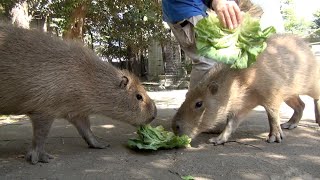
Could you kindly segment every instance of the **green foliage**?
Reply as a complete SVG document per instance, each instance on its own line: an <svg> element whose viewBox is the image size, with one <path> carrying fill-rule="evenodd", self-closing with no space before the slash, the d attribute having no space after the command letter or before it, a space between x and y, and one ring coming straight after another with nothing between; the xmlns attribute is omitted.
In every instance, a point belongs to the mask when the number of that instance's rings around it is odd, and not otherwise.
<svg viewBox="0 0 320 180"><path fill-rule="evenodd" d="M266 28L265 30L261 30L259 20L251 17L249 14L246 14L242 23L241 26L233 30L225 29L227 28L222 27L217 17L213 15L203 19L198 22L195 28L196 36L196 41L197 49L199 54L217 61L225 63L230 64L232 68L240 69L249 67L253 63L255 62L258 55L265 49L266 45L265 40L271 35L275 33L275 28L273 27Z"/></svg>
<svg viewBox="0 0 320 180"><path fill-rule="evenodd" d="M312 28L312 32L310 36L312 38L320 38L320 9L313 14L314 18L313 23L311 27Z"/></svg>
<svg viewBox="0 0 320 180"><path fill-rule="evenodd" d="M19 0L0 0L0 18L1 16L4 17L9 18L10 16L10 11L14 6L15 4L19 2Z"/></svg>
<svg viewBox="0 0 320 180"><path fill-rule="evenodd" d="M57 21L54 21L54 23L56 23L60 29L65 30L66 30L69 24L71 23L69 18L72 13L74 9L86 1L87 0L57 0L47 4L48 10L43 12L48 14L61 20ZM43 1L45 0L41 0L39 1Z"/></svg>
<svg viewBox="0 0 320 180"><path fill-rule="evenodd" d="M150 43L150 39L164 40L169 34L164 28L162 22L161 7L158 1L153 0L133 1L119 1L96 1L96 5L92 6L88 15L87 22L91 31L98 32L94 37L101 46L96 50L102 55L110 59L114 58L127 59L134 54L146 49ZM127 54L129 50L131 54Z"/></svg>
<svg viewBox="0 0 320 180"><path fill-rule="evenodd" d="M188 175L189 176L182 176L181 179L186 180L192 180L196 179L192 176Z"/></svg>
<svg viewBox="0 0 320 180"><path fill-rule="evenodd" d="M310 31L309 31L312 24L312 22L308 21L303 18L299 18L296 14L293 0L281 0L282 3L281 12L283 16L284 20L284 24L286 32L288 32L302 36L304 36L308 35Z"/></svg>
<svg viewBox="0 0 320 180"><path fill-rule="evenodd" d="M314 20L314 24L315 28L320 28L320 9L313 14L313 15L315 19Z"/></svg>
<svg viewBox="0 0 320 180"><path fill-rule="evenodd" d="M114 59L112 58L127 60L146 50L151 39L155 39L161 42L165 42L165 40L170 35L168 30L165 29L162 23L161 1L155 0L111 0L113 1L100 0L27 0L29 7L30 15L40 14L43 17L47 17L51 26L57 27L62 32L68 27L72 11L82 3L87 3L87 12L85 20L84 36L89 36L96 51L102 56L108 59ZM21 2L18 0L0 0L0 12L9 18L9 12L16 3Z"/></svg>
<svg viewBox="0 0 320 180"><path fill-rule="evenodd" d="M3 16L4 16L5 12L5 8L0 4L0 17Z"/></svg>
<svg viewBox="0 0 320 180"><path fill-rule="evenodd" d="M189 146L191 139L187 136L185 135L181 136L177 136L173 133L165 130L162 126L158 126L154 128L149 125L143 125L145 126L140 126L138 130L137 129L138 138L136 139L131 139L128 141L128 145L130 148L134 148L150 150L156 150L160 148L165 149L169 149Z"/></svg>

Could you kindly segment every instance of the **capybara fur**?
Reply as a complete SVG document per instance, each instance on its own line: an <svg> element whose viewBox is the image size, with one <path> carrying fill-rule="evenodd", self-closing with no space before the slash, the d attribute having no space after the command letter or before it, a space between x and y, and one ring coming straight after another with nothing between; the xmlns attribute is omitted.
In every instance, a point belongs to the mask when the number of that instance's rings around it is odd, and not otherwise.
<svg viewBox="0 0 320 180"><path fill-rule="evenodd" d="M319 107L319 101L320 89L319 82L320 78L319 73L319 64L309 46L300 38L293 35L280 34L269 37L267 41L267 47L258 57L256 62L248 68L239 70L230 68L229 66L223 64L219 64L211 69L208 73L207 78L197 86L187 92L185 100L174 117L172 125L173 130L179 134L186 134L193 138L200 133L214 129L220 122L225 123L225 127L220 135L209 140L213 144L222 144L226 142L233 131L237 128L244 116L254 108L259 105L263 106L267 112L270 128L270 132L267 138L267 142L280 142L283 138L283 133L281 127L287 129L295 128L302 116L304 104L298 95L307 95L314 98L315 108L315 118L317 123L320 124ZM280 126L279 113L280 106L283 101L294 110L293 115L288 122Z"/></svg>
<svg viewBox="0 0 320 180"><path fill-rule="evenodd" d="M151 122L156 117L156 108L155 103L151 100L146 91L137 78L127 71L123 71L116 68L109 63L104 62L98 58L93 51L76 42L68 42L41 32L23 29L1 24L0 31L0 114L5 115L16 115L25 114L30 117L33 128L33 137L31 150L27 153L26 158L34 164L38 162L47 162L53 157L46 153L44 149L45 141L53 121L58 118L62 118L67 120L75 126L80 134L91 148L104 148L105 146L99 143L90 129L90 124L88 116L92 114L101 114L109 117L113 119L123 121L133 125L138 125Z"/></svg>

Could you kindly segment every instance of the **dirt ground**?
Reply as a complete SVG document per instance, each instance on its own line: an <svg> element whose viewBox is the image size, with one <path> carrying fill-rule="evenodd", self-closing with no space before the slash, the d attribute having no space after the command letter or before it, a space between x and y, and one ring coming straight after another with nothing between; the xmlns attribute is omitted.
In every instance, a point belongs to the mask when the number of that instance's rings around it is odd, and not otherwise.
<svg viewBox="0 0 320 180"><path fill-rule="evenodd" d="M320 179L320 130L314 119L313 100L307 97L302 97L306 105L304 116L297 129L291 130L285 130L285 140L281 143L270 144L264 141L269 129L266 114L263 108L258 107L252 111L245 122L240 126L232 136L229 142L224 145L216 146L206 143L209 138L217 135L209 134L202 134L191 143L193 147L185 149L164 150L152 152L138 152L128 149L126 145L128 139L135 137L136 128L126 124L98 116L92 116L93 132L106 144L111 144L108 149L89 149L74 127L64 120L55 121L46 144L46 151L56 157L49 163L39 163L33 166L24 160L23 156L31 143L32 132L31 123L24 118L12 116L10 120L0 119L0 179L96 179L143 179L170 180L181 179L181 176L191 175L197 179L275 179L293 179L297 180ZM150 92L150 96L156 100L159 115L152 125L164 125L167 129L170 128L171 119L183 100L186 92L184 89L174 91ZM282 122L286 122L291 115L292 110L284 104L281 113Z"/></svg>

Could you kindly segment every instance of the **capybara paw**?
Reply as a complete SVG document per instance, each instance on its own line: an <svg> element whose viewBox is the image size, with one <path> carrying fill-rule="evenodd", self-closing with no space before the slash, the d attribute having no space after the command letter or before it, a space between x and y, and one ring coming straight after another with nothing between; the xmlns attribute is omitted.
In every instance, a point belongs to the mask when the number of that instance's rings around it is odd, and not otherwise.
<svg viewBox="0 0 320 180"><path fill-rule="evenodd" d="M32 164L37 164L38 162L47 163L49 162L49 160L54 158L53 156L49 154L44 151L39 152L39 151L33 149L29 151L26 155L26 157L25 157L27 161L28 161Z"/></svg>
<svg viewBox="0 0 320 180"><path fill-rule="evenodd" d="M227 140L224 139L219 137L212 137L214 138L210 138L209 141L211 143L215 145L221 145L222 144L223 145Z"/></svg>
<svg viewBox="0 0 320 180"><path fill-rule="evenodd" d="M289 129L289 130L293 129L297 127L297 123L286 122L286 123L281 124L281 128L284 129Z"/></svg>
<svg viewBox="0 0 320 180"><path fill-rule="evenodd" d="M281 142L284 138L284 136L281 130L280 132L276 133L269 134L268 139L267 137L267 142L270 143L276 142L281 143Z"/></svg>

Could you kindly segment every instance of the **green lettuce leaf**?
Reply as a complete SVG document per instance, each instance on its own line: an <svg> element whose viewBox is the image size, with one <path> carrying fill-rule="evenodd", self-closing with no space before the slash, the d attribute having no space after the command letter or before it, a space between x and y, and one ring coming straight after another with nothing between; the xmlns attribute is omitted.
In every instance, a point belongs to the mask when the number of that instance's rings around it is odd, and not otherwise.
<svg viewBox="0 0 320 180"><path fill-rule="evenodd" d="M181 179L186 180L192 180L196 179L192 176L188 175L189 176L182 176Z"/></svg>
<svg viewBox="0 0 320 180"><path fill-rule="evenodd" d="M265 41L270 36L276 32L275 28L271 26L261 31L259 20L250 16L249 14L245 14L244 19L241 25L237 28L232 30L222 27L217 16L211 15L207 17L202 19L197 23L195 27L196 39L196 43L198 54L207 57L216 61L225 63L230 64L232 68L242 69L248 67L256 61L258 55L265 49L267 45Z"/></svg>
<svg viewBox="0 0 320 180"><path fill-rule="evenodd" d="M156 150L160 148L163 149L170 149L175 148L186 147L190 146L191 138L185 135L180 136L176 136L173 132L166 131L162 126L158 126L154 128L150 126L152 125L147 124L149 125L144 125L139 127L137 131L138 137L139 138L133 139L129 139L128 142L128 146L133 149L137 149Z"/></svg>

